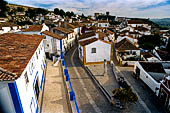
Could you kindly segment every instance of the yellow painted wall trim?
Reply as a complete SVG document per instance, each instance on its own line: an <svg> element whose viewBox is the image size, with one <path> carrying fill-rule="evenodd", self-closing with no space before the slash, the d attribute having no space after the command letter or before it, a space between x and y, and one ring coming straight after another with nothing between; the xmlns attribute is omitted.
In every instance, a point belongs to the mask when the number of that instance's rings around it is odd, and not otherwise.
<svg viewBox="0 0 170 113"><path fill-rule="evenodd" d="M110 61L113 61L113 44L111 44L111 48L110 57Z"/></svg>
<svg viewBox="0 0 170 113"><path fill-rule="evenodd" d="M100 61L102 62L88 62L83 65L91 65L100 64L104 64L104 61ZM111 61L107 61L107 64L111 63L109 62Z"/></svg>
<svg viewBox="0 0 170 113"><path fill-rule="evenodd" d="M86 48L87 47L83 46L83 63L85 66L86 62Z"/></svg>

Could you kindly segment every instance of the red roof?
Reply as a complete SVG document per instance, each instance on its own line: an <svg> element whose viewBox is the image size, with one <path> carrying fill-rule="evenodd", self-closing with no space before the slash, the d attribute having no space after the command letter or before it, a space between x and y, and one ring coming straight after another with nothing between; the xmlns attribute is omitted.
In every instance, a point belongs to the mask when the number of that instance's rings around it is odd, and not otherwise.
<svg viewBox="0 0 170 113"><path fill-rule="evenodd" d="M43 27L43 25L33 25L31 26L27 29L24 30L24 32L35 31L41 31Z"/></svg>
<svg viewBox="0 0 170 113"><path fill-rule="evenodd" d="M25 68L28 63L39 45L42 40L43 40L44 36L37 35L33 35L15 34L4 34L0 35L0 81L7 81L14 80L21 76L21 75Z"/></svg>
<svg viewBox="0 0 170 113"><path fill-rule="evenodd" d="M49 31L43 31L45 32L41 32L44 34L52 37L57 39L61 40L67 37L62 36L52 33Z"/></svg>

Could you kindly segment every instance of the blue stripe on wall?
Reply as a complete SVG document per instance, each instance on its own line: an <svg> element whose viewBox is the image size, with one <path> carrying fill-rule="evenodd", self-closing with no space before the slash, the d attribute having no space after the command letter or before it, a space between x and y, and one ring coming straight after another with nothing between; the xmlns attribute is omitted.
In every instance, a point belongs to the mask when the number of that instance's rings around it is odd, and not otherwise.
<svg viewBox="0 0 170 113"><path fill-rule="evenodd" d="M16 113L24 113L23 110L23 109L20 97L16 83L16 82L12 83L8 83L8 85L12 98Z"/></svg>
<svg viewBox="0 0 170 113"><path fill-rule="evenodd" d="M44 77L44 71L43 69L43 73L41 81L40 89L42 90L42 88Z"/></svg>
<svg viewBox="0 0 170 113"><path fill-rule="evenodd" d="M39 109L38 108L38 103L37 106L36 113L38 113Z"/></svg>
<svg viewBox="0 0 170 113"><path fill-rule="evenodd" d="M33 83L33 89L35 84L35 83L38 73L38 72L37 70Z"/></svg>

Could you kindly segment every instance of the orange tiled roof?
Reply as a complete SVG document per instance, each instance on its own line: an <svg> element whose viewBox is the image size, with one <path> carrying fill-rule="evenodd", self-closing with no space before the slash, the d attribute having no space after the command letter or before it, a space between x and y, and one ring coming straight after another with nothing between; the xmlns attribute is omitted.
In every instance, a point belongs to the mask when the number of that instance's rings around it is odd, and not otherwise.
<svg viewBox="0 0 170 113"><path fill-rule="evenodd" d="M66 34L69 34L74 32L72 31L62 27L55 27L54 30L57 30L62 32Z"/></svg>
<svg viewBox="0 0 170 113"><path fill-rule="evenodd" d="M89 33L85 33L80 36L79 36L78 40L85 39L89 37L95 36L96 35L95 32L87 32Z"/></svg>
<svg viewBox="0 0 170 113"><path fill-rule="evenodd" d="M3 34L1 35L0 36L0 81L9 81L14 80L20 77L25 68L35 51L39 45L41 41L42 41L44 36L37 35L33 35L15 34Z"/></svg>
<svg viewBox="0 0 170 113"><path fill-rule="evenodd" d="M99 21L97 22L99 23L110 23L106 20L101 20Z"/></svg>
<svg viewBox="0 0 170 113"><path fill-rule="evenodd" d="M43 26L43 25L33 25L31 26L27 29L24 30L24 32L35 31L41 31Z"/></svg>
<svg viewBox="0 0 170 113"><path fill-rule="evenodd" d="M143 20L128 20L128 24L145 24L147 23Z"/></svg>
<svg viewBox="0 0 170 113"><path fill-rule="evenodd" d="M141 50L134 45L127 39L126 38L122 40L116 44L116 49L120 51L129 50Z"/></svg>
<svg viewBox="0 0 170 113"><path fill-rule="evenodd" d="M82 46L84 46L90 44L98 40L97 38L92 38L87 40L81 41L78 43Z"/></svg>
<svg viewBox="0 0 170 113"><path fill-rule="evenodd" d="M67 37L62 36L52 33L49 31L43 31L45 32L41 32L44 34L55 38L61 40Z"/></svg>
<svg viewBox="0 0 170 113"><path fill-rule="evenodd" d="M113 34L115 33L107 29L106 32L111 33L109 34Z"/></svg>
<svg viewBox="0 0 170 113"><path fill-rule="evenodd" d="M2 22L4 23L0 23L0 27L9 27L18 26L16 24L9 22Z"/></svg>

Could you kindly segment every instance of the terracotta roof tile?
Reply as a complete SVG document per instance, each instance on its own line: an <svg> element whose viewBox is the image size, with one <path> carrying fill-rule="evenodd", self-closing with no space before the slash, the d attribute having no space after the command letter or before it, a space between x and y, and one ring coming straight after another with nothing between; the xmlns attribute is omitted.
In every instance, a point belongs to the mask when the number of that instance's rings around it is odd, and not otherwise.
<svg viewBox="0 0 170 113"><path fill-rule="evenodd" d="M79 41L79 44L82 46L84 46L92 43L98 40L97 38L93 38L83 41Z"/></svg>
<svg viewBox="0 0 170 113"><path fill-rule="evenodd" d="M95 32L87 32L89 33L85 33L81 35L78 39L79 40L85 39L96 35Z"/></svg>
<svg viewBox="0 0 170 113"><path fill-rule="evenodd" d="M55 38L61 40L67 37L62 36L52 33L49 31L43 31L45 32L41 32L44 34Z"/></svg>
<svg viewBox="0 0 170 113"><path fill-rule="evenodd" d="M35 31L41 31L43 26L43 25L33 25L31 26L27 29L24 30L24 32Z"/></svg>
<svg viewBox="0 0 170 113"><path fill-rule="evenodd" d="M44 36L34 35L15 34L3 34L1 35L0 36L0 81L7 81L16 79L21 76L21 75L25 68L35 51L39 45L41 41L42 41Z"/></svg>
<svg viewBox="0 0 170 113"><path fill-rule="evenodd" d="M116 49L120 51L129 50L141 50L134 45L127 39L126 38L122 40L116 44Z"/></svg>
<svg viewBox="0 0 170 113"><path fill-rule="evenodd" d="M69 34L74 32L72 31L62 27L55 27L54 30L57 30L62 32L66 34Z"/></svg>
<svg viewBox="0 0 170 113"><path fill-rule="evenodd" d="M114 32L112 32L112 31L107 29L106 32L108 32L110 34L114 34Z"/></svg>
<svg viewBox="0 0 170 113"><path fill-rule="evenodd" d="M18 26L16 24L9 22L2 22L4 23L0 23L0 27L9 27Z"/></svg>
<svg viewBox="0 0 170 113"><path fill-rule="evenodd" d="M145 24L147 23L143 20L128 20L128 24Z"/></svg>

